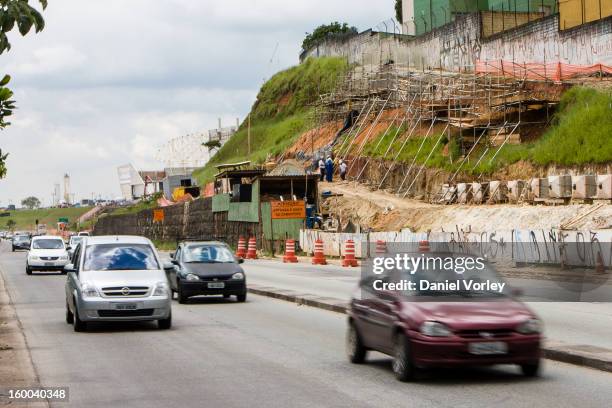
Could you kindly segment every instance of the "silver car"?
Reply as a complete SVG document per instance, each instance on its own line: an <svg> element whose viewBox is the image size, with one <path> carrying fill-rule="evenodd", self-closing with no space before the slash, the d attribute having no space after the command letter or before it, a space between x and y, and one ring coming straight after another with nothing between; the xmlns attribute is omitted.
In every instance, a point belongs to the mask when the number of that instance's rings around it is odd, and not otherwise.
<svg viewBox="0 0 612 408"><path fill-rule="evenodd" d="M163 264L153 244L147 238L131 236L101 236L97 237L84 237L75 249L71 263L64 268L67 273L66 290L66 322L73 325L75 331L85 331L88 322L99 321L148 321L157 320L159 329L170 329L172 320L170 291L164 268L172 268L172 264Z"/></svg>

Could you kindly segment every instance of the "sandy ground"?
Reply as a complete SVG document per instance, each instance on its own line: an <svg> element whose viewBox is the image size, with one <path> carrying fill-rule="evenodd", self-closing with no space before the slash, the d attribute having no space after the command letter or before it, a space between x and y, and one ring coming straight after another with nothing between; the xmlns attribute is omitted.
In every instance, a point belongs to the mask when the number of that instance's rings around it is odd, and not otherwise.
<svg viewBox="0 0 612 408"><path fill-rule="evenodd" d="M563 223L594 208L592 205L572 205L560 206L499 204L495 205L436 205L409 199L404 199L382 191L371 191L365 186L351 182L337 182L335 183L325 183L320 186L321 191L328 190L343 196L328 198L328 204L332 210L344 223L349 219L365 227L368 226L378 231L389 230L396 230L407 227L417 232L426 231L455 230L457 227L478 232L496 230L529 229L542 229L557 228ZM608 204L585 217L574 227L583 230L612 228L612 205Z"/></svg>

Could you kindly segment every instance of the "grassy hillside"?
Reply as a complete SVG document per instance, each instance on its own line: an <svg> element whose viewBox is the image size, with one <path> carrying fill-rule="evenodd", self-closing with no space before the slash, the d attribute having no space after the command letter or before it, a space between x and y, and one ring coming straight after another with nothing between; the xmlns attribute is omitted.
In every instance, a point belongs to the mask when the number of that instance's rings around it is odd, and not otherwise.
<svg viewBox="0 0 612 408"><path fill-rule="evenodd" d="M470 175L489 174L507 165L523 160L539 165L559 164L568 166L589 163L612 163L612 93L599 91L590 88L574 87L564 94L550 129L537 141L519 145L505 145L492 162L490 162L498 148L491 148L485 155L478 166L474 167L475 162L485 150L475 151L470 156L472 164L466 162L461 170ZM412 163L416 154L416 163L452 171L456 170L460 162L458 145L454 139L450 141L448 157L443 155L444 146L448 141L444 135L431 155L429 155L440 134L427 138L423 143L423 138L415 137L407 142L399 157L402 162ZM397 129L393 128L367 144L364 150L365 154L375 157L382 157ZM396 142L386 158L394 157L401 144Z"/></svg>
<svg viewBox="0 0 612 408"><path fill-rule="evenodd" d="M68 218L71 224L76 222L77 218L92 208L90 207L84 207L80 208L49 208L33 210L20 210L10 211L10 217L0 217L0 229L9 229L5 226L9 220L14 220L16 224L15 230L33 230L35 227L35 222L37 218L40 224L46 224L48 228L57 228L57 222L60 217L64 217Z"/></svg>
<svg viewBox="0 0 612 408"><path fill-rule="evenodd" d="M341 58L311 58L301 64L278 73L263 85L251 110L251 153L248 152L247 133L247 122L243 123L238 131L220 150L205 167L195 172L195 176L201 184L210 181L216 172L215 164L250 160L255 164L264 162L268 154L279 154L292 144L295 138L312 126L309 119L309 106L318 99L319 95L333 90L339 77L348 68L345 60Z"/></svg>

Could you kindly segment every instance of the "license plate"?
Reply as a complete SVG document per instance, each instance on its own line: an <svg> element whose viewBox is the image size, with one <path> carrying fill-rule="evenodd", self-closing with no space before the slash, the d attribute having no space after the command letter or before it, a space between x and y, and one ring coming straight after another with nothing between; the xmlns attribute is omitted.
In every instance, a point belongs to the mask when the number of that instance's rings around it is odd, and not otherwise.
<svg viewBox="0 0 612 408"><path fill-rule="evenodd" d="M46 262L45 261L44 266L54 266L54 263L52 262Z"/></svg>
<svg viewBox="0 0 612 408"><path fill-rule="evenodd" d="M135 303L127 303L123 304L119 303L120 304L114 304L114 308L117 310L136 310L138 305Z"/></svg>
<svg viewBox="0 0 612 408"><path fill-rule="evenodd" d="M504 342L475 342L469 344L469 353L476 355L492 355L507 354L507 344Z"/></svg>
<svg viewBox="0 0 612 408"><path fill-rule="evenodd" d="M208 288L215 289L221 289L225 287L225 283L223 282L212 282L208 283Z"/></svg>

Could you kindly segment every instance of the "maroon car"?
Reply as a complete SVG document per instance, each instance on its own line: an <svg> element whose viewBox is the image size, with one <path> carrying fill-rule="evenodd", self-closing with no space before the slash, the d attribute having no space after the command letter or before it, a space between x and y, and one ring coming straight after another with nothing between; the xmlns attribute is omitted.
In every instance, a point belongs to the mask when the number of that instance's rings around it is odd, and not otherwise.
<svg viewBox="0 0 612 408"><path fill-rule="evenodd" d="M393 356L393 372L400 381L412 380L420 368L507 364L518 364L525 376L534 376L538 374L540 363L540 350L542 337L540 321L530 309L512 296L512 291L488 263L483 270L463 272L443 269L416 273L397 269L378 275L370 274L362 279L359 288L351 300L348 316L347 350L350 361L357 364L364 362L368 350L374 350ZM426 257L440 256L456 258L457 254L427 254ZM411 291L396 284L401 283L407 286L409 282L414 282Z"/></svg>

